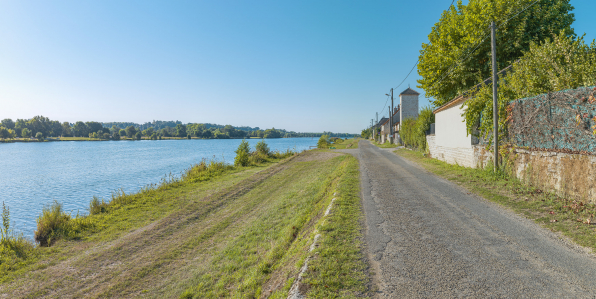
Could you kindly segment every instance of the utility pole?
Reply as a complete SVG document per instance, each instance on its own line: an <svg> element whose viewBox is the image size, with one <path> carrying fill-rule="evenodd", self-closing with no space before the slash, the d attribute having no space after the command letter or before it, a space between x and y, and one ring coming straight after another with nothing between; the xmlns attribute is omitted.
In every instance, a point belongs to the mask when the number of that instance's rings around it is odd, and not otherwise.
<svg viewBox="0 0 596 299"><path fill-rule="evenodd" d="M497 86L498 80L497 76L496 43L496 26L494 20L491 23L491 43L492 57L493 89L493 124L494 162L494 171L496 172L498 168L499 163L498 158L499 145L498 134L498 103Z"/></svg>
<svg viewBox="0 0 596 299"><path fill-rule="evenodd" d="M389 131L391 135L392 141L393 143L393 126L392 119L394 103L393 94L393 88L391 88L391 102L390 119L390 129Z"/></svg>

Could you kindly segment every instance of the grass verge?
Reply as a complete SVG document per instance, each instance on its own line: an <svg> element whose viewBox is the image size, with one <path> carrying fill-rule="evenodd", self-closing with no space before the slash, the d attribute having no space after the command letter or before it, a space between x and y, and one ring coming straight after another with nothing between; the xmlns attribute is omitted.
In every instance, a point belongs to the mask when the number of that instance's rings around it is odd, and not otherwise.
<svg viewBox="0 0 596 299"><path fill-rule="evenodd" d="M435 159L424 157L423 153L403 149L399 149L395 153L419 164L428 170L438 175L456 183L477 194L489 200L509 208L518 213L532 220L551 231L560 233L568 237L577 244L596 250L596 227L594 223L596 212L596 205L585 201L560 197L553 193L542 190L525 183L516 178L503 173L494 173L492 168L480 169L475 169L449 164Z"/></svg>
<svg viewBox="0 0 596 299"><path fill-rule="evenodd" d="M324 222L320 224L319 230L321 234L320 244L316 250L316 258L311 261L305 281L309 289L307 296L315 298L341 298L368 297L370 279L367 274L368 269L362 253L362 238L360 222L364 216L361 209L360 198L358 161L350 155L338 170L344 175L338 178L336 199L330 214Z"/></svg>
<svg viewBox="0 0 596 299"><path fill-rule="evenodd" d="M371 143L380 148L394 148L398 147L398 145L391 143L386 142L384 143L379 143L374 140L372 140Z"/></svg>
<svg viewBox="0 0 596 299"><path fill-rule="evenodd" d="M347 140L339 139L329 146L335 147L337 149L354 149L358 148L358 142L362 139L360 138L353 138L349 139L345 139Z"/></svg>
<svg viewBox="0 0 596 299"><path fill-rule="evenodd" d="M314 272L308 277L322 282L312 286L313 294L324 283L338 294L357 294L363 289L356 286L357 282L366 281L365 267L358 250L359 242L358 219L359 215L357 163L353 157L319 151L310 151L294 157L258 166L231 168L220 172L207 179L184 179L172 182L131 195L118 195L108 203L98 199L94 201L95 213L85 218L93 224L74 238L63 238L50 247L35 247L37 255L19 268L4 272L0 284L0 297L74 297L215 298L224 297L285 298L294 279L307 256L314 232L335 192L347 195L339 197L329 220L324 226L323 234L348 233L337 244L331 237L319 247L330 254L320 261L324 265L327 258L341 259L342 264L317 267L330 270ZM333 283L328 276L333 272L346 273L345 265L350 265L350 275L359 279L348 285ZM354 275L354 269L361 269L360 274ZM200 178L195 172L188 177ZM347 228L332 226L341 224Z"/></svg>

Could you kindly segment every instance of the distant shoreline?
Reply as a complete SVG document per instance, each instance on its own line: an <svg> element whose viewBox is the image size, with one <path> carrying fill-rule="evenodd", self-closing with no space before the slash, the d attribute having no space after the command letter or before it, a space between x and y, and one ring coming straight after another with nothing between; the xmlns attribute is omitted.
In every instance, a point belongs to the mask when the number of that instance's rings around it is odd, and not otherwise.
<svg viewBox="0 0 596 299"><path fill-rule="evenodd" d="M96 142L101 141L138 141L137 139L129 138L121 138L118 140L110 139L106 139L79 137L57 137L55 138L47 138L43 140L38 140L34 138L20 138L0 140L0 143L16 143L18 142L23 143L36 142L34 143L43 142L48 142L71 141L92 141ZM214 138L207 138L191 137L190 140L215 140L238 139L282 139L285 137L273 138L249 137L242 137L244 138L236 137L224 138L220 139ZM163 137L160 139L153 139L144 137L139 140L151 140L155 141L164 140L188 140L188 138L180 137ZM292 138L315 138L313 137L289 137Z"/></svg>

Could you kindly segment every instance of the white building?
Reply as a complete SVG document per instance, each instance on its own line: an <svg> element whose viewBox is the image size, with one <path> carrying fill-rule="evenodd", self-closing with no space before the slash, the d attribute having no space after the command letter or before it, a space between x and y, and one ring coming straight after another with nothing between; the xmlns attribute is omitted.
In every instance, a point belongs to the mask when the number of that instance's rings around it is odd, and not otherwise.
<svg viewBox="0 0 596 299"><path fill-rule="evenodd" d="M488 85L492 83L492 79L488 78L482 83L477 85L461 95L456 97L450 101L433 111L435 115L434 134L427 135L427 141L431 157L450 163L473 168L480 167L484 167L490 159L490 154L486 149L486 145L479 145L478 138L471 135L467 134L467 128L465 119L463 115L465 106L467 100L474 96L474 92L483 84ZM497 73L498 77L504 76L511 68L511 65Z"/></svg>
<svg viewBox="0 0 596 299"><path fill-rule="evenodd" d="M484 146L479 146L477 138L467 134L466 122L464 117L462 108L465 107L465 102L468 98L463 96L459 96L433 111L435 115L435 129L433 134L427 136L427 141L431 157L444 161L451 164L457 164L462 166L475 168L479 166L483 166L488 155Z"/></svg>

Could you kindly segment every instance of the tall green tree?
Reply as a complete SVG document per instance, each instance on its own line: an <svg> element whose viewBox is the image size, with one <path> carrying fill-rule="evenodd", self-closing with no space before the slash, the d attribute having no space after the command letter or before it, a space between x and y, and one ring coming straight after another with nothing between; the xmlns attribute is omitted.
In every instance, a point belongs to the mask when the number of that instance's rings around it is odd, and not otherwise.
<svg viewBox="0 0 596 299"><path fill-rule="evenodd" d="M27 138L31 137L31 131L29 129L26 128L22 129L21 134L21 135L23 138Z"/></svg>
<svg viewBox="0 0 596 299"><path fill-rule="evenodd" d="M71 130L74 136L77 137L88 137L88 136L90 132L88 127L87 124L81 121L77 121L74 125Z"/></svg>
<svg viewBox="0 0 596 299"><path fill-rule="evenodd" d="M525 11L522 11L536 0L470 0L466 6L459 0L457 4L444 12L429 34L429 43L423 43L418 66L418 73L422 78L418 80L419 87L425 90L427 96L435 98L434 105L438 107L491 76L491 44L489 26L492 19L499 26L496 39L497 40L498 70L513 63L528 50L532 42L540 42L562 31L568 36L573 36L574 32L571 26L574 20L573 7L569 4L570 0L540 0Z"/></svg>
<svg viewBox="0 0 596 299"><path fill-rule="evenodd" d="M103 129L103 128L102 124L98 122L90 121L91 122L86 122L87 126L89 130L89 132L97 132ZM103 130L102 133L103 135Z"/></svg>
<svg viewBox="0 0 596 299"><path fill-rule="evenodd" d="M0 126L0 139L5 139L9 138L9 132L7 128Z"/></svg>
<svg viewBox="0 0 596 299"><path fill-rule="evenodd" d="M9 118L5 119L4 118L1 122L1 125L7 129L13 129L15 128L15 124L13 120Z"/></svg>
<svg viewBox="0 0 596 299"><path fill-rule="evenodd" d="M176 129L176 133L178 137L187 137L186 126L181 124L177 124L175 128Z"/></svg>
<svg viewBox="0 0 596 299"><path fill-rule="evenodd" d="M68 137L72 136L72 132L71 127L69 122L63 122L61 126L62 126L62 136L67 137Z"/></svg>
<svg viewBox="0 0 596 299"><path fill-rule="evenodd" d="M133 138L135 135L137 131L135 127L133 126L129 126L125 129L126 135L129 138Z"/></svg>

